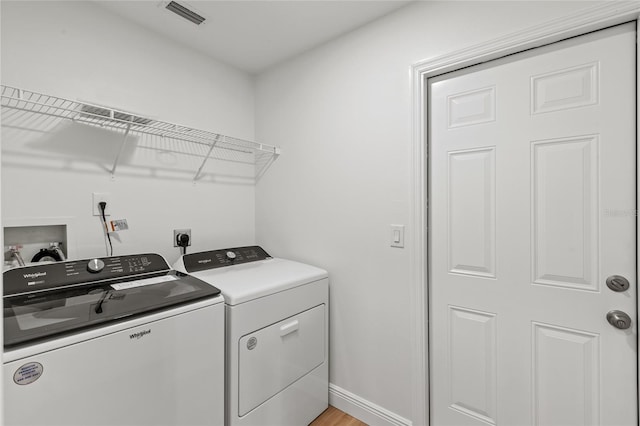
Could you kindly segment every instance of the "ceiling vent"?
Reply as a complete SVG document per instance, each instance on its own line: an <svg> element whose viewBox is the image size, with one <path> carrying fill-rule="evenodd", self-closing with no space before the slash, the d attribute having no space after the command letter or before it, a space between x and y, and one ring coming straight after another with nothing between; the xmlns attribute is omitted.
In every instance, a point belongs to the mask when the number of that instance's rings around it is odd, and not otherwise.
<svg viewBox="0 0 640 426"><path fill-rule="evenodd" d="M133 123L143 125L149 125L153 120L146 118L127 113L109 109L91 105L83 104L80 111L88 117L93 118L98 118L103 117L120 121Z"/></svg>
<svg viewBox="0 0 640 426"><path fill-rule="evenodd" d="M170 1L166 6L166 10L167 9L197 25L201 24L205 21L204 17L190 9L174 1Z"/></svg>

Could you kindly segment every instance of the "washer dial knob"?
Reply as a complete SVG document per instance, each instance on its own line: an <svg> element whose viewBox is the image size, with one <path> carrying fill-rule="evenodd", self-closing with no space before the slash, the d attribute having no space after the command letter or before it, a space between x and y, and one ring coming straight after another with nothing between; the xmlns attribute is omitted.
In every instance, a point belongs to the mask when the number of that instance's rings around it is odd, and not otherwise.
<svg viewBox="0 0 640 426"><path fill-rule="evenodd" d="M97 273L102 271L105 265L103 261L99 259L91 259L87 265L87 270L92 273Z"/></svg>
<svg viewBox="0 0 640 426"><path fill-rule="evenodd" d="M232 251L227 251L226 254L227 259L232 260L234 260L236 257L236 253Z"/></svg>

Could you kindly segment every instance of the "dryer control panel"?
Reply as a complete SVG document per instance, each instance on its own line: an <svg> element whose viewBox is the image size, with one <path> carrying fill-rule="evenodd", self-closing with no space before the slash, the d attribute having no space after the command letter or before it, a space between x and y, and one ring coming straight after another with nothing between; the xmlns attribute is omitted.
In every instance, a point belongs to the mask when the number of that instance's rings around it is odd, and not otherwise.
<svg viewBox="0 0 640 426"><path fill-rule="evenodd" d="M215 250L184 255L183 259L185 270L190 273L205 270L245 263L263 260L271 258L271 256L259 246L246 246L248 247L232 248Z"/></svg>

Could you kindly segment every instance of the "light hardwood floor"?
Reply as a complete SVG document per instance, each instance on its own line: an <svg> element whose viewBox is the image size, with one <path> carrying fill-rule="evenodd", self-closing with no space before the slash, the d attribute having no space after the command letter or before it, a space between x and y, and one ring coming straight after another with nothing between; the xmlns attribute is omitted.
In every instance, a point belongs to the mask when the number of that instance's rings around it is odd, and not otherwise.
<svg viewBox="0 0 640 426"><path fill-rule="evenodd" d="M366 424L355 418L343 412L332 406L329 406L321 415L312 422L309 426L367 426Z"/></svg>

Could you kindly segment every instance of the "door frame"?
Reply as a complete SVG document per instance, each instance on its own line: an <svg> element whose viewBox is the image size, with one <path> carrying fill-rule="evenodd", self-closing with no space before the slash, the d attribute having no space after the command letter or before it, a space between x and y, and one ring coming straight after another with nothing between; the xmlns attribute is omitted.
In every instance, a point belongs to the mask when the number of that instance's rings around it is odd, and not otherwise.
<svg viewBox="0 0 640 426"><path fill-rule="evenodd" d="M411 189L411 225L414 230L411 249L410 268L412 299L412 333L414 337L412 355L413 371L412 396L413 424L428 425L430 420L429 405L429 329L428 325L429 279L428 190L428 88L428 78L562 40L626 22L636 21L640 33L640 4L636 2L606 2L596 6L583 9L566 16L495 39L438 57L421 61L412 65L412 116ZM640 46L636 44L636 82L637 96L636 101L637 123L640 123ZM637 199L640 200L640 148L637 148L637 166L636 171ZM640 265L640 224L636 210L636 228L638 233L636 247L638 255L637 265ZM636 147L640 147L640 138L636 130ZM638 292L638 307L640 310L640 292ZM637 368L640 373L640 357Z"/></svg>

